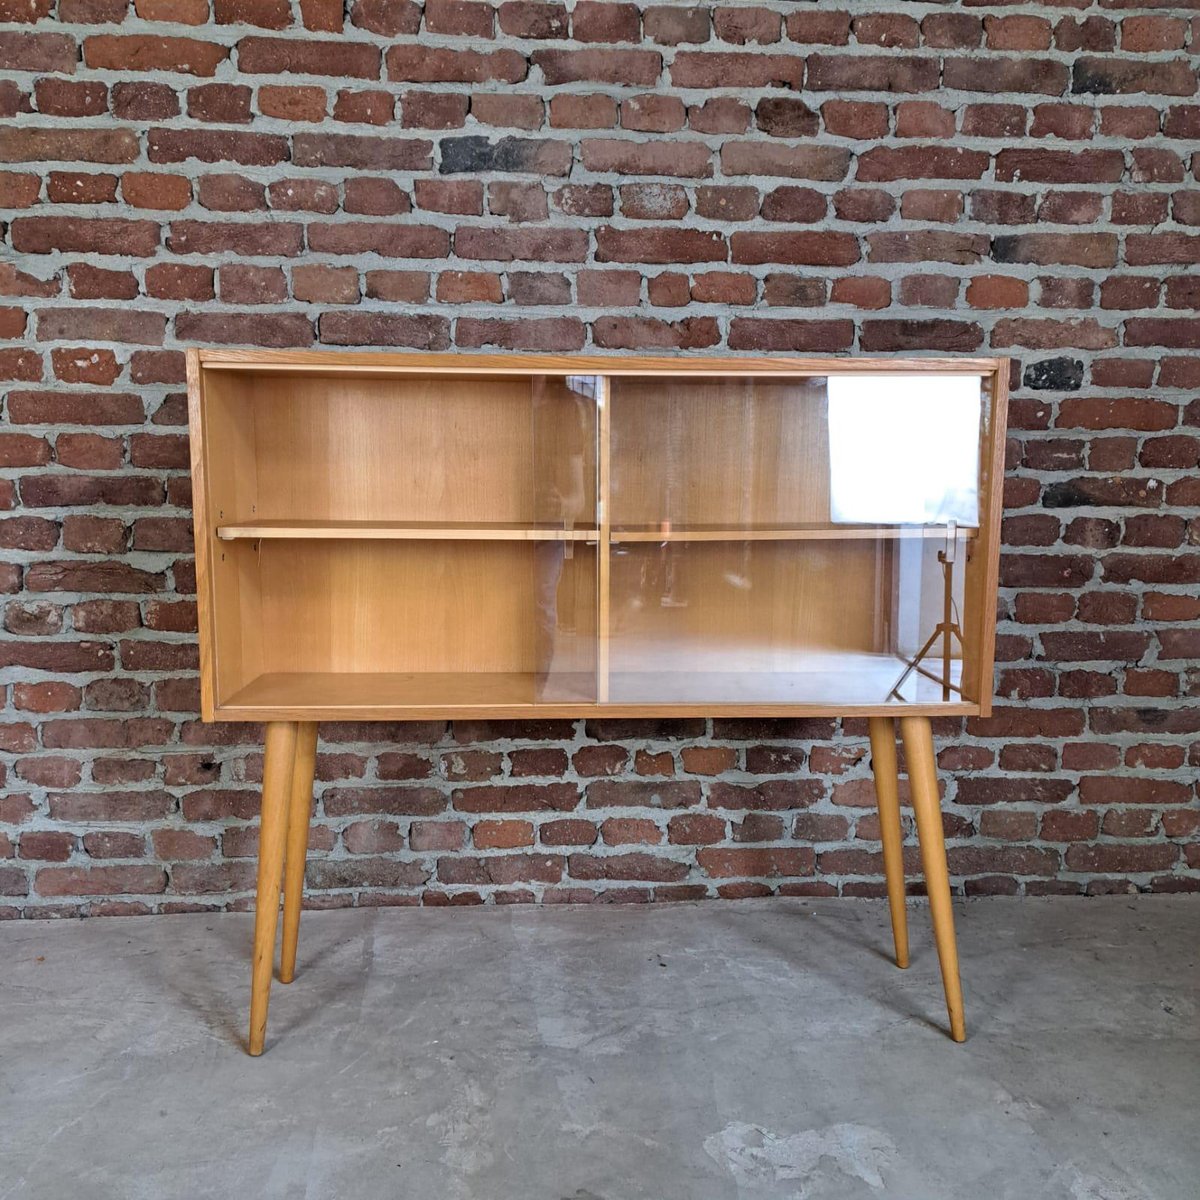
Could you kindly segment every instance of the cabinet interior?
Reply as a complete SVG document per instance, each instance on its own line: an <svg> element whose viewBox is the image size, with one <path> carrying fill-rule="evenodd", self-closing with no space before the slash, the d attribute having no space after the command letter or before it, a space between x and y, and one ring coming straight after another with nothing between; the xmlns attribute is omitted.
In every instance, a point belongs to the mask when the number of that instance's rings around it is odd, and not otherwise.
<svg viewBox="0 0 1200 1200"><path fill-rule="evenodd" d="M323 365L223 360L200 356L192 385L193 425L204 495L196 505L207 713L236 719L601 712L863 710L983 711L991 681L989 561L994 558L995 379L977 365L956 376L982 397L972 465L978 488L974 520L889 520L889 491L920 491L920 480L897 472L893 486L877 458L868 479L856 476L857 445L832 418L829 381L839 364L795 375L739 375L736 363L710 375L591 367L517 370L354 369L354 355ZM961 633L945 655L940 641L905 671L946 614ZM876 511L865 522L839 519L838 507ZM938 477L937 456L907 469ZM945 502L970 518L961 487Z"/></svg>

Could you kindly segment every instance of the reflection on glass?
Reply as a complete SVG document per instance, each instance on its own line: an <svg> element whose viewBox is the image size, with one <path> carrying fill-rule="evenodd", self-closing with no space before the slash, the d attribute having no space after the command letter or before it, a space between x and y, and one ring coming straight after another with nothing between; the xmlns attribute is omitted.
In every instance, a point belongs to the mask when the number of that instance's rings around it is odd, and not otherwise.
<svg viewBox="0 0 1200 1200"><path fill-rule="evenodd" d="M947 524L951 521L974 528L979 522L979 436L982 402L980 377L903 375L831 376L828 381L828 411L831 520L836 523Z"/></svg>
<svg viewBox="0 0 1200 1200"><path fill-rule="evenodd" d="M596 699L596 664L597 552L594 544L575 540L547 540L533 544L534 633L537 699L542 702L571 702ZM565 377L541 376L532 379L537 519L547 527L584 535L596 527L597 398L602 386L600 377L582 375Z"/></svg>
<svg viewBox="0 0 1200 1200"><path fill-rule="evenodd" d="M973 626L966 606L977 572L970 555L980 518L980 433L984 410L982 377L886 374L821 378L615 378L611 384L611 546L608 618L608 699L611 703L876 705L903 701L936 704L959 699Z"/></svg>
<svg viewBox="0 0 1200 1200"><path fill-rule="evenodd" d="M532 379L534 452L533 475L537 491L535 500L537 519L557 528L570 529L595 525L596 398L600 385L599 377L592 376L573 376L565 378L539 376Z"/></svg>

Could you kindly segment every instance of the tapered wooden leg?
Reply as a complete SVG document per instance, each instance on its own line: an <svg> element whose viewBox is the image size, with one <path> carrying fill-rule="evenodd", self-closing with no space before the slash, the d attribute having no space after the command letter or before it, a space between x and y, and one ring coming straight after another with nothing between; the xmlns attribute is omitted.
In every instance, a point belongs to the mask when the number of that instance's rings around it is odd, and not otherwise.
<svg viewBox="0 0 1200 1200"><path fill-rule="evenodd" d="M293 722L271 722L267 727L259 845L249 1038L248 1049L252 1056L261 1055L264 1046L279 908L279 901L288 807L296 748L297 728Z"/></svg>
<svg viewBox="0 0 1200 1200"><path fill-rule="evenodd" d="M886 880L897 967L906 968L909 963L908 934L902 849L902 832L898 788L898 771L894 721L887 717L873 717L869 719L870 740Z"/></svg>
<svg viewBox="0 0 1200 1200"><path fill-rule="evenodd" d="M965 1040L964 1014L946 854L930 722L928 718L907 716L899 718L920 845L920 849L950 1023L951 1035L958 1043Z"/></svg>
<svg viewBox="0 0 1200 1200"><path fill-rule="evenodd" d="M313 791L317 734L316 722L302 722L297 729L295 755L288 810L284 886L283 929L279 979L281 983L288 984L294 979Z"/></svg>

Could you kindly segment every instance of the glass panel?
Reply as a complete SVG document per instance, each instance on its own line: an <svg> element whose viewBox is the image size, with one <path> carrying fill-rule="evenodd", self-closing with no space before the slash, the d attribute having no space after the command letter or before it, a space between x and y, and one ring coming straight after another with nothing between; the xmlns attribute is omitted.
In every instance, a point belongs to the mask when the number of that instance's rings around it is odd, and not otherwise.
<svg viewBox="0 0 1200 1200"><path fill-rule="evenodd" d="M980 376L849 375L826 378L617 378L611 382L612 536L609 626L610 703L824 704L937 703L961 699L965 647L976 618L966 608L965 568L980 520L980 453L984 400Z"/></svg>
<svg viewBox="0 0 1200 1200"><path fill-rule="evenodd" d="M304 696L315 703L330 703L343 694L353 704L356 680L378 704L445 706L555 702L591 703L596 699L596 545L561 541L475 540L268 539L238 543L238 553L252 555L261 590L261 669L256 685Z"/></svg>
<svg viewBox="0 0 1200 1200"><path fill-rule="evenodd" d="M561 528L594 527L596 522L597 402L603 382L597 376L535 376L531 381L534 456L533 469L536 481L535 520Z"/></svg>
<svg viewBox="0 0 1200 1200"><path fill-rule="evenodd" d="M598 531L597 526L597 400L602 382L593 376L404 376L358 379L263 375L252 379L242 401L225 412L250 465L257 490L217 502L219 565L237 586L245 616L242 650L224 656L242 667L222 682L222 702L252 704L287 696L293 703L467 707L595 702L597 696Z"/></svg>

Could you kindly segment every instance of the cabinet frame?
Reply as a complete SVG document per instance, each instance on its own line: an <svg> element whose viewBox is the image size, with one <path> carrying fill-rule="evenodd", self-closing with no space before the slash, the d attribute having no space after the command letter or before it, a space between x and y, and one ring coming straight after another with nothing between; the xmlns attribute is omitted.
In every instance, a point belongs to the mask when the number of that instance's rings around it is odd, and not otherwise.
<svg viewBox="0 0 1200 1200"><path fill-rule="evenodd" d="M195 524L202 714L206 721L426 720L443 719L709 716L986 716L990 714L994 655L997 581L1009 362L998 358L605 357L578 355L483 355L191 349L187 361ZM239 539L276 537L315 538L305 521L227 522L213 509L211 456L237 455L238 447L218 444L219 432L207 418L206 386L230 373L376 379L402 378L407 375L522 377L583 375L599 377L597 463L598 511L595 529L514 532L474 526L438 538L577 541L597 548L597 697L595 702L399 704L369 694L336 703L309 703L279 693L245 699L217 695L218 621L229 621L229 603L217 596L216 557ZM980 463L987 485L980 495L980 523L972 549L984 559L973 604L971 642L976 651L965 690L975 698L926 703L898 701L864 704L772 702L610 703L606 697L609 621L609 575L612 546L625 542L662 540L662 534L620 530L611 525L609 380L619 377L824 377L832 374L861 376L932 373L989 378L989 417ZM328 522L319 537L421 538L421 530L401 528L404 523L364 522L374 528L336 532ZM746 540L804 540L795 530L762 530ZM670 540L705 540L705 535L679 531ZM895 536L931 536L920 528L899 531ZM812 538L842 536L816 530Z"/></svg>

